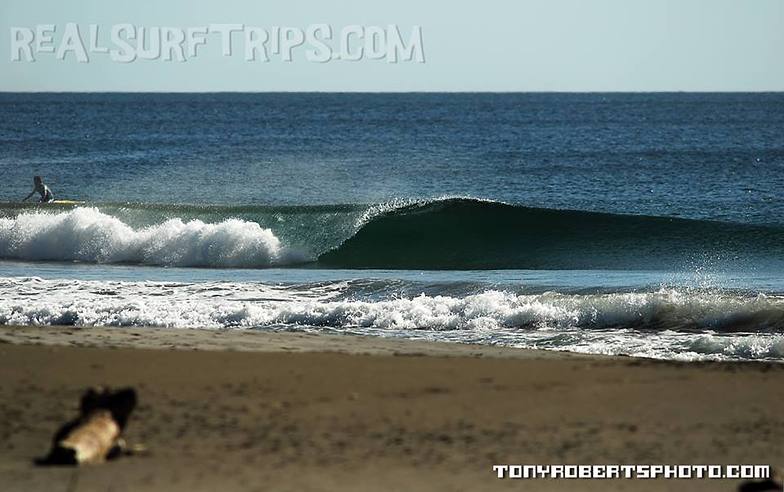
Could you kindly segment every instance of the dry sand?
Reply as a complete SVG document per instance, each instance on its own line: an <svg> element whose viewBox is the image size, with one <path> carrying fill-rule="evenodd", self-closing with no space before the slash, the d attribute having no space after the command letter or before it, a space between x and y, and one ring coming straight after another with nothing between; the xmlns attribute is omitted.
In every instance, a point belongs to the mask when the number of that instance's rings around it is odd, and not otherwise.
<svg viewBox="0 0 784 492"><path fill-rule="evenodd" d="M398 490L402 491L557 490L735 490L738 481L630 481L499 481L490 468L495 463L784 463L784 364L680 363L354 337L193 330L0 327L0 471L1 491L219 491ZM86 387L99 384L136 387L141 401L126 431L128 442L146 444L149 453L82 469L34 467L32 459L45 453L56 427L75 415L78 398Z"/></svg>

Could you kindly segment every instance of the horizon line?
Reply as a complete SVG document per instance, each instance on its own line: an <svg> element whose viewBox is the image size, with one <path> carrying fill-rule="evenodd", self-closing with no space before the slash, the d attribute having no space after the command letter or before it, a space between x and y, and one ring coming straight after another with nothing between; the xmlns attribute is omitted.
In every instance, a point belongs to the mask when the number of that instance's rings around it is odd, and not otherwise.
<svg viewBox="0 0 784 492"><path fill-rule="evenodd" d="M414 90L408 91L388 90L356 90L338 91L328 90L324 91L316 90L263 90L259 91L235 90L219 90L215 91L187 90L178 91L162 90L53 90L0 90L0 94L775 94L784 93L784 89L773 89L771 90L588 90L584 91L574 90L436 90Z"/></svg>

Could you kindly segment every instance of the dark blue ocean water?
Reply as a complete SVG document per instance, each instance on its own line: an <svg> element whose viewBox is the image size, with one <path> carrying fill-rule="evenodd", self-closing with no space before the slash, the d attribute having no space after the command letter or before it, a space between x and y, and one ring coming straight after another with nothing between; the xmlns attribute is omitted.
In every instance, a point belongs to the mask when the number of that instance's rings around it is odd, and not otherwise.
<svg viewBox="0 0 784 492"><path fill-rule="evenodd" d="M0 95L0 171L4 179L0 199L13 202L28 193L32 174L42 174L59 197L105 202L260 204L276 205L377 203L392 199L465 195L539 207L784 224L784 94L678 94L6 94Z"/></svg>
<svg viewBox="0 0 784 492"><path fill-rule="evenodd" d="M187 326L319 330L674 358L783 358L784 345L784 94L0 94L0 323ZM58 199L85 201L76 205L18 205L32 188L32 175L41 174Z"/></svg>

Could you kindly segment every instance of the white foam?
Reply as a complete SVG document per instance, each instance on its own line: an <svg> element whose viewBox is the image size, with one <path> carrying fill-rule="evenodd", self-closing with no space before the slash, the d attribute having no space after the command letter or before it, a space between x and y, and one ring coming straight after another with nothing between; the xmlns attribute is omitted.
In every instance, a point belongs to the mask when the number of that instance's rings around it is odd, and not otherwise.
<svg viewBox="0 0 784 492"><path fill-rule="evenodd" d="M297 260L296 255L286 251L270 229L264 229L257 223L234 219L211 224L196 220L185 222L178 218L168 220L160 224L144 228L134 229L117 218L103 213L94 208L78 208L64 213L25 213L13 218L0 218L0 258L9 259L94 262L103 263L128 263L171 266L228 267L264 267Z"/></svg>
<svg viewBox="0 0 784 492"><path fill-rule="evenodd" d="M751 334L740 336L731 336L711 334L706 334L688 341L686 345L689 351L706 356L710 355L748 359L784 359L784 336L779 334Z"/></svg>
<svg viewBox="0 0 784 492"><path fill-rule="evenodd" d="M221 282L187 284L27 279L0 279L0 324L60 324L86 326L156 326L167 327L299 329L513 346L518 347L691 360L706 359L784 359L784 299L764 296L751 297L711 292L693 292L672 289L646 293L517 295L509 292L489 291L462 297L421 295L407 298L368 300L341 297L339 290L347 288L345 281L326 286L295 286Z"/></svg>

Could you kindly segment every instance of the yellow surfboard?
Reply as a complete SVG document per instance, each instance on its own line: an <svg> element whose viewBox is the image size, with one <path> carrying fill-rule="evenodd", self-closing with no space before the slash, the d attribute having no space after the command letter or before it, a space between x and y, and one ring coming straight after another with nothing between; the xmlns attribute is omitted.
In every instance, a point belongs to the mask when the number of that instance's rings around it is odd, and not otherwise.
<svg viewBox="0 0 784 492"><path fill-rule="evenodd" d="M57 199L49 203L52 203L50 204L65 205L80 205L85 203L87 203L83 201L69 200L63 200Z"/></svg>

